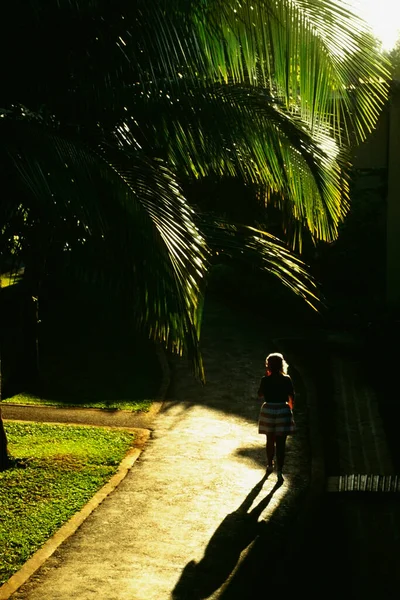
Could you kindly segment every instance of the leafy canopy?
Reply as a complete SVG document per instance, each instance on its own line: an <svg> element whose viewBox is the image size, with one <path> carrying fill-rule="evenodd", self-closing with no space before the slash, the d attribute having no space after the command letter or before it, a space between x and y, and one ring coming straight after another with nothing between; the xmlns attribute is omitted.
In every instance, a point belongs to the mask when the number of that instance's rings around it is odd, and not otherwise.
<svg viewBox="0 0 400 600"><path fill-rule="evenodd" d="M86 265L86 272L100 273L107 281L116 276L123 294L129 297L134 313L152 337L180 354L187 352L201 378L204 374L198 346L203 299L209 266L222 251L236 259L244 257L275 275L312 305L318 303L315 285L304 264L289 251L286 244L268 234L262 222L231 223L218 214L206 215L183 195L181 182L230 175L255 188L261 207L271 203L281 209L291 247L301 249L303 235L330 242L338 236L338 227L349 209L348 172L348 144L361 141L375 125L388 93L388 66L366 24L340 0L135 0L47 0L17 0L4 6L0 32L1 55L12 57L4 62L0 100L2 146L0 164L3 186L10 190L0 205L2 261L18 254L38 280L49 255L59 255L61 263Z"/></svg>

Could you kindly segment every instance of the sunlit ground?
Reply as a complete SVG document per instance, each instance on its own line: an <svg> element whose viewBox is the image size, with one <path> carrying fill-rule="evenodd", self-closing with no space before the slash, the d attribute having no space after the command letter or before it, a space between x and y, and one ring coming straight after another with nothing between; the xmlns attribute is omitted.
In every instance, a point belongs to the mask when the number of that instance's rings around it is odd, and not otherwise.
<svg viewBox="0 0 400 600"><path fill-rule="evenodd" d="M271 519L280 521L280 528L289 516L295 497L306 480L300 477L297 464L307 457L298 448L299 441L289 437L287 444L287 467L284 471L284 483L278 485L275 471L266 478L265 436L257 433L256 411L253 419L248 420L241 415L224 413L217 409L199 405L171 405L164 423L169 429L169 445L176 435L178 447L158 464L158 475L162 481L173 471L180 473L178 482L169 481L169 492L176 502L171 506L164 506L164 513L168 523L180 517L181 536L191 545L187 549L189 560L175 590L176 598L181 598L179 594L193 586L207 587L203 592L222 592L230 583L264 533L269 540L271 533ZM162 436L156 442L163 444L164 440ZM180 449L186 439L185 449ZM185 511L185 503L191 509Z"/></svg>

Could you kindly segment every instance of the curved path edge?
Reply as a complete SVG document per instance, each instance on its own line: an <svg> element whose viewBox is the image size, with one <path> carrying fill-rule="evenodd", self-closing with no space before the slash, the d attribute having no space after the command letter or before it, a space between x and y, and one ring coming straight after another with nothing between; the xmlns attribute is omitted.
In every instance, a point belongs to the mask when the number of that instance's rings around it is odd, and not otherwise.
<svg viewBox="0 0 400 600"><path fill-rule="evenodd" d="M105 498L111 494L124 479L142 452L150 436L150 430L131 428L136 434L134 442L135 446L129 449L120 463L116 472L105 485L100 488L83 507L80 511L76 513L47 540L42 547L29 558L18 571L13 574L0 588L0 600L7 600L40 568L69 537L73 535L94 510L102 503ZM153 417L161 408L170 383L170 369L165 352L161 346L156 346L157 355L162 371L162 378L157 399L153 404Z"/></svg>

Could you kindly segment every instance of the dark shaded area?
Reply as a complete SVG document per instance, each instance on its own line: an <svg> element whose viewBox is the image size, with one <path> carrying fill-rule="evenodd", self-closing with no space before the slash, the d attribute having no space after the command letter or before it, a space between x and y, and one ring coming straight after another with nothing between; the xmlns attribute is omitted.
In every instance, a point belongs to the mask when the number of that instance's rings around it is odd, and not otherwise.
<svg viewBox="0 0 400 600"><path fill-rule="evenodd" d="M357 172L353 184L351 213L341 228L339 239L332 245L319 244L314 248L305 248L304 256L319 284L325 300L319 314L315 313L270 275L261 274L247 265L222 264L214 268L209 292L233 307L250 312L252 321L259 319L263 331L263 317L282 324L282 331L290 337L290 328L303 330L302 340L286 340L285 345L310 370L318 399L318 414L327 474L336 474L338 470L338 435L329 424L335 421L334 391L329 356L334 352L358 365L360 377L374 389L379 402L379 409L395 469L400 470L400 445L397 437L400 411L395 382L400 353L398 347L400 324L398 314L387 309L385 296L386 278L386 173L382 171ZM271 540L260 533L221 598L230 599L267 597L274 594L317 596L367 598L381 596L397 598L400 583L396 563L400 546L398 527L400 516L397 496L357 494L342 496L331 494L320 497L320 502L314 505L307 529L295 542L296 553L289 552L291 521L281 522L283 529L281 542L286 560L278 561L271 554Z"/></svg>
<svg viewBox="0 0 400 600"><path fill-rule="evenodd" d="M176 600L198 600L208 598L218 589L222 588L219 597L225 600L237 600L245 598L260 598L275 594L283 594L285 598L289 594L307 590L308 585L301 587L299 577L304 576L302 568L316 550L310 546L306 559L303 555L294 556L292 551L293 537L297 532L296 521L304 507L307 497L306 492L286 494L285 501L279 504L267 520L258 520L270 501L279 483L249 511L251 505L260 493L265 477L251 492L236 512L227 515L208 543L204 556L199 563L192 561L187 564L171 596ZM307 552L307 544L311 542L311 537L308 543L304 538L304 551Z"/></svg>
<svg viewBox="0 0 400 600"><path fill-rule="evenodd" d="M319 416L323 424L334 418L335 407L332 401L332 384L328 361L330 349L325 342L327 334L352 338L355 343L338 345L335 350L361 361L362 374L378 396L381 415L396 468L400 469L400 445L398 441L398 423L400 419L400 408L392 374L396 374L400 356L398 341L400 332L400 316L394 311L388 309L386 301L386 169L354 169L351 185L351 211L340 228L338 240L331 244L319 242L315 246L306 239L301 257L305 261L319 286L322 301L318 314L270 274L258 271L252 265L225 260L213 267L207 294L220 300L237 310L247 311L251 319L264 319L280 323L285 331L303 329L302 347L292 347L299 355L306 354L308 362L314 364L313 375L319 399ZM337 472L336 438L334 433L327 433L323 440L328 471ZM219 201L214 209L223 211L230 198L235 208L239 198L246 199L241 186L229 186L229 197ZM268 210L266 217L273 233L281 237L283 232L273 210ZM247 214L245 208L243 213L238 212L238 218ZM310 343L304 342L309 334Z"/></svg>
<svg viewBox="0 0 400 600"><path fill-rule="evenodd" d="M314 245L306 234L300 256L317 282L321 300L319 316L290 290L282 285L278 278L266 272L261 272L247 262L231 261L226 257L214 268L210 284L211 289L233 305L263 314L273 314L277 319L299 325L334 328L362 332L372 324L378 323L383 317L390 318L385 307L386 263L386 170L354 170L351 189L351 210L339 229L338 239L332 243L319 242ZM249 210L255 217L254 200L250 201L244 194L244 188L239 185L226 187L227 197L222 196L219 188L214 209L217 214L226 212L225 205L230 201L235 211L240 199L245 205L241 213L237 210L237 220L249 218ZM267 231L285 240L285 234L277 211L272 207L265 211L264 220ZM246 194L251 198L250 192L246 188Z"/></svg>
<svg viewBox="0 0 400 600"><path fill-rule="evenodd" d="M396 471L400 473L400 449L398 425L400 421L400 404L396 387L396 381L400 356L399 342L400 332L400 320L388 319L377 320L366 329L363 339L363 373L373 388L379 399L379 406L380 412L387 436L387 441L389 446Z"/></svg>
<svg viewBox="0 0 400 600"><path fill-rule="evenodd" d="M4 381L3 398L22 392L37 394L43 398L77 404L94 401L131 401L154 398L158 391L161 378L161 370L154 346L137 328L124 304L114 295L101 288L74 280L70 280L66 277L64 281L51 280L43 288L39 299L38 352L39 380L27 380L24 375L26 360L25 345L33 342L24 325L24 297L18 284L3 289L3 369Z"/></svg>
<svg viewBox="0 0 400 600"><path fill-rule="evenodd" d="M386 219L387 169L354 169L351 187L351 209L345 220L340 226L338 239L332 244L318 244L314 256L307 259L316 278L320 283L325 297L328 310L326 314L330 325L354 331L363 330L370 324L378 322L384 316L390 318L386 306Z"/></svg>
<svg viewBox="0 0 400 600"><path fill-rule="evenodd" d="M293 591L308 593L313 597L324 590L327 597L365 598L384 597L393 600L397 598L400 581L397 565L400 546L399 533L395 528L400 516L398 500L395 495L370 494L370 495L356 493L352 495L327 494L322 498L319 507L314 510L314 517L305 538L300 545L300 552L293 558L294 572Z"/></svg>
<svg viewBox="0 0 400 600"><path fill-rule="evenodd" d="M10 461L9 459L7 443L7 439L3 423L1 417L1 408L0 411L0 471L6 470L9 466Z"/></svg>
<svg viewBox="0 0 400 600"><path fill-rule="evenodd" d="M175 600L198 600L207 598L223 584L231 574L239 561L241 553L268 527L267 523L258 520L262 512L268 505L275 491L282 484L276 483L272 489L255 507L250 510L253 503L261 492L268 476L264 476L248 495L238 509L226 517L214 533L207 546L203 557L199 563L192 561L187 564L179 581L173 591L172 596Z"/></svg>

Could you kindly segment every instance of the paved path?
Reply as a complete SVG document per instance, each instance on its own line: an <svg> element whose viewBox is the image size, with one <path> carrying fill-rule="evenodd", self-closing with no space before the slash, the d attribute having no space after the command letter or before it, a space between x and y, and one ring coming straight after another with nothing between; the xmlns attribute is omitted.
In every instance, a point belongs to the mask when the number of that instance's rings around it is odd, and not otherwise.
<svg viewBox="0 0 400 600"><path fill-rule="evenodd" d="M309 482L310 458L305 424L306 398L304 390L300 397L297 415L300 433L289 441L285 480L282 486L277 485L275 474L265 478L264 436L257 435L258 402L255 397L266 354L276 347L255 327L240 335L235 330L235 315L217 310L207 316L203 332L203 348L208 380L206 387L198 383L182 361L177 361L170 394L151 425L152 433L141 455L118 488L104 500L82 525L12 597L16 600L150 600L255 597L264 579L265 560L274 563L277 551L281 546L288 554L290 544L285 532L289 530ZM303 383L297 378L299 392Z"/></svg>
<svg viewBox="0 0 400 600"><path fill-rule="evenodd" d="M3 418L11 420L38 421L45 423L49 423L53 422L58 423L86 425L134 429L152 429L154 425L154 419L161 407L162 402L155 401L148 413L137 413L129 411L55 407L45 406L21 405L11 404L4 402L1 405Z"/></svg>
<svg viewBox="0 0 400 600"><path fill-rule="evenodd" d="M174 376L169 394L160 411L146 418L150 436L141 455L117 489L105 499L83 524L26 583L10 597L14 600L199 600L238 600L258 598L268 579L268 593L282 593L282 584L288 595L303 592L314 598L328 590L340 594L347 571L353 574L347 587L353 598L364 598L369 590L384 590L387 598L395 597L391 577L399 551L384 555L387 547L398 550L398 538L391 536L390 525L398 525L398 511L388 500L381 506L341 502L339 512L336 500L328 500L315 515L309 485L321 467L317 440L327 434L328 429L315 427L316 398L313 363L304 351L304 334L272 326L265 328L249 318L248 331L240 332L236 325L238 315L216 307L206 313L202 342L208 380L206 387L198 383L182 361L175 361ZM338 468L344 473L356 469L360 472L376 469L389 473L393 470L377 408L377 401L367 386L357 378L355 365L334 351L326 362L336 409L329 435L334 435L339 453ZM287 350L298 397L295 417L300 431L289 440L284 485L277 487L275 474L265 479L264 439L257 434L256 427L259 406L255 395L265 355L278 348ZM302 517L310 515L319 532L304 530L309 522ZM300 341L296 344L287 342L297 335ZM286 559L280 563L275 560L281 555Z"/></svg>

